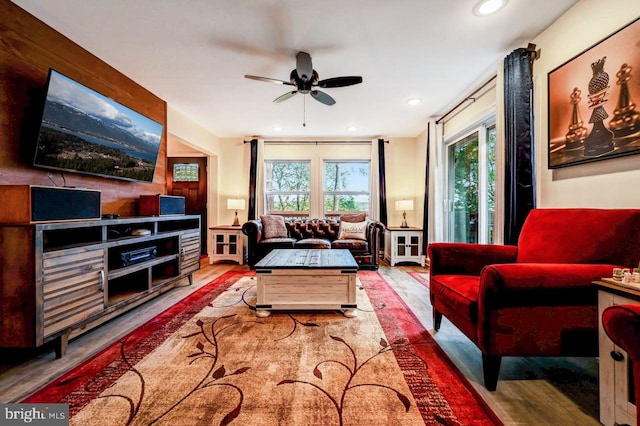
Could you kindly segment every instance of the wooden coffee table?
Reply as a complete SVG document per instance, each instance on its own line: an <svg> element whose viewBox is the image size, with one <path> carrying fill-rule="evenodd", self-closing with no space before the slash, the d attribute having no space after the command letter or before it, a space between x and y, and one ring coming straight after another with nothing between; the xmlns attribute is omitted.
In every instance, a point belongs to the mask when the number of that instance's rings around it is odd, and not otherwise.
<svg viewBox="0 0 640 426"><path fill-rule="evenodd" d="M358 266L350 251L345 249L275 249L255 265L257 280L257 293L256 316L261 317L268 317L272 310L343 310L345 317L357 317L356 288L356 277Z"/></svg>

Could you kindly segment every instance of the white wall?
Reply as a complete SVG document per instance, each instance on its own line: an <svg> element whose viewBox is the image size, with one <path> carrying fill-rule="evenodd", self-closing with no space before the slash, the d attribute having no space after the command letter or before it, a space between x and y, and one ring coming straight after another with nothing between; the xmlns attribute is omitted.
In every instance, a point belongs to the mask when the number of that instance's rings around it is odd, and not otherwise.
<svg viewBox="0 0 640 426"><path fill-rule="evenodd" d="M424 175L426 152L418 149L414 138L389 138L389 143L385 145L388 207L388 224L399 226L402 220L402 213L394 210L395 201L402 198L414 198L415 211L407 212L407 220L410 226L422 226L422 214L424 183ZM250 145L239 139L220 139L218 148L220 156L218 179L218 204L217 215L220 223L230 223L233 219L233 212L225 210L227 198L244 198L248 205L249 170L250 160ZM312 157L331 158L349 157L358 158L369 158L371 145L346 145L338 148L334 145L322 145L316 150L314 144ZM265 158L310 158L310 147L306 145L269 145L265 150ZM247 220L247 211L238 212L240 223ZM336 138L342 140L349 140L345 138Z"/></svg>
<svg viewBox="0 0 640 426"><path fill-rule="evenodd" d="M472 126L477 126L479 122L485 120L488 114L495 112L496 104L496 94L495 81L480 90L478 94L473 94L473 99L466 102L459 110L460 112L452 114L450 118L446 117L444 121L443 130L443 138L445 142L449 142L452 137L460 136L467 131Z"/></svg>
<svg viewBox="0 0 640 426"><path fill-rule="evenodd" d="M412 199L414 203L414 211L407 211L406 221L410 227L422 227L425 177L426 151L418 149L417 138L383 138L390 141L385 146L387 213L389 226L399 226L402 222L402 211L395 211L395 201L402 199Z"/></svg>
<svg viewBox="0 0 640 426"><path fill-rule="evenodd" d="M229 225L233 222L235 211L227 210L227 200L230 198L241 198L245 200L245 211L238 211L238 215L240 224L246 222L247 216L249 185L250 143L245 144L243 139L220 139L220 158L218 178L219 182L218 191L218 210L219 224L224 224Z"/></svg>
<svg viewBox="0 0 640 426"><path fill-rule="evenodd" d="M581 0L546 30L532 41L541 49L541 57L534 62L535 144L537 184L537 207L585 207L608 208L640 208L640 155L634 155L621 158L605 160L553 170L548 169L548 147L547 74L554 69L640 16L640 0L616 0L604 2L600 0ZM610 115L617 99L610 99L606 108ZM630 93L635 104L640 106L640 93ZM611 86L616 83L615 71L609 70ZM640 70L633 70L632 78L640 78ZM629 49L635 49L637 54L638 46L629 46ZM588 121L588 117L582 116L583 120ZM587 94L583 92L583 102ZM590 129L589 124L585 123L586 128Z"/></svg>
<svg viewBox="0 0 640 426"><path fill-rule="evenodd" d="M218 198L219 183L218 166L220 154L220 142L218 138L182 113L168 105L167 110L167 129L168 137L167 152L168 156L189 156L185 154L196 151L207 157L207 174L208 180L207 184L208 188L207 201L207 218L208 224L213 225L219 223L219 218L218 207L220 203ZM173 145L172 142L178 142Z"/></svg>

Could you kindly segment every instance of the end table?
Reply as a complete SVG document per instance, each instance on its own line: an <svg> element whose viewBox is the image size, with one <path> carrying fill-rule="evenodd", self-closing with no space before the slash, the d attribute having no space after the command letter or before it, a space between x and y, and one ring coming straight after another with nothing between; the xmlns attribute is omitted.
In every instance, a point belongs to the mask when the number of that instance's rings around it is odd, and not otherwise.
<svg viewBox="0 0 640 426"><path fill-rule="evenodd" d="M217 261L227 260L236 262L241 266L244 262L244 236L240 226L224 225L217 225L209 228L211 236L211 242L212 252L210 256L210 265Z"/></svg>
<svg viewBox="0 0 640 426"><path fill-rule="evenodd" d="M640 304L640 288L633 288L636 286L623 284L607 278L592 283L598 289L599 360L599 377L600 421L603 425L608 426L623 424L636 424L636 409L632 396L633 384L631 370L631 362L625 352L611 341L604 330L602 323L602 312L609 306L621 304Z"/></svg>
<svg viewBox="0 0 640 426"><path fill-rule="evenodd" d="M385 248L384 252L385 258L392 266L400 262L413 262L418 263L424 267L425 265L425 256L421 254L422 248L422 240L423 232L421 228L413 227L404 228L402 227L386 227L384 240Z"/></svg>

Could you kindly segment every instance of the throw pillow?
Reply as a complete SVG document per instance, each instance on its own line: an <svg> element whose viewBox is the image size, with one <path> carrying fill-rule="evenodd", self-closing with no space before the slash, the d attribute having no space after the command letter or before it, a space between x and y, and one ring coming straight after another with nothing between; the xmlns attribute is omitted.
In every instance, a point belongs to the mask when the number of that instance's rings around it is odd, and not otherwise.
<svg viewBox="0 0 640 426"><path fill-rule="evenodd" d="M340 221L343 222L361 222L365 221L367 217L367 213L356 213L354 214L341 215L340 217Z"/></svg>
<svg viewBox="0 0 640 426"><path fill-rule="evenodd" d="M367 221L357 222L342 222L341 220L339 236L338 239L351 239L366 240L366 233Z"/></svg>
<svg viewBox="0 0 640 426"><path fill-rule="evenodd" d="M263 232L263 239L276 238L287 238L288 236L286 227L283 216L275 215L261 215L260 218L262 222Z"/></svg>

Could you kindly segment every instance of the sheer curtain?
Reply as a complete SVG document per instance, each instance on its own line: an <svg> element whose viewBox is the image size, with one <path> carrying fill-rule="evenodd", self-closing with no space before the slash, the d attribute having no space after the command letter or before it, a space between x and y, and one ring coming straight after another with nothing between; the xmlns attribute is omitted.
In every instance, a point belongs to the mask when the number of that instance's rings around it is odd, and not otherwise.
<svg viewBox="0 0 640 426"><path fill-rule="evenodd" d="M445 227L441 224L445 223L443 206L445 199L444 191L446 187L444 177L442 170L445 166L444 158L446 154L444 144L444 124L437 120L433 119L429 121L429 136L428 151L427 155L429 160L426 166L426 174L428 175L429 187L424 190L429 192L425 194L425 198L428 199L428 209L430 213L427 220L427 233L426 235L427 243L434 241L445 241Z"/></svg>
<svg viewBox="0 0 640 426"><path fill-rule="evenodd" d="M534 138L533 131L533 84L531 66L531 51L521 48L515 50L504 60L505 155L505 172L504 193L505 197L504 214L504 244L516 245L523 224L530 210L534 208L536 203L535 196Z"/></svg>

